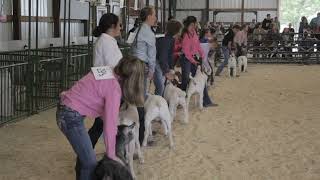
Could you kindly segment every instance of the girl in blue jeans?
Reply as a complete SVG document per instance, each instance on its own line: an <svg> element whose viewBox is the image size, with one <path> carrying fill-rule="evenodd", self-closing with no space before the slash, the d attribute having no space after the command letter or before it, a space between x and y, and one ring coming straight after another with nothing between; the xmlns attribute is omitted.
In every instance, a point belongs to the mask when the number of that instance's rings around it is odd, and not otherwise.
<svg viewBox="0 0 320 180"><path fill-rule="evenodd" d="M199 38L197 34L195 24L196 26L197 20L194 16L189 16L184 22L184 28L182 34L182 50L183 54L180 60L181 67L182 71L182 80L181 89L186 92L189 81L189 76L191 71L192 76L194 76L196 72L197 66L199 64L195 58L193 57L196 55L200 55L203 60L205 56L203 51L201 48ZM203 105L204 107L208 107L217 106L217 104L214 104L211 100L208 94L208 90L206 86L204 90Z"/></svg>
<svg viewBox="0 0 320 180"><path fill-rule="evenodd" d="M122 59L116 67L115 67L113 75L107 78L97 80L97 75L92 72L89 73L75 84L71 89L65 92L61 93L56 115L57 125L66 137L79 159L76 170L76 180L92 180L95 167L97 163L96 156L88 133L84 125L84 120L86 116L93 118L102 117L103 123L103 132L106 151L106 155L110 158L123 164L124 163L116 156L115 149L118 119L118 115L120 107L120 101L121 97L126 102L139 106L143 105L144 100L143 91L143 83L144 75L143 73L144 65L139 59L132 57L127 57Z"/></svg>

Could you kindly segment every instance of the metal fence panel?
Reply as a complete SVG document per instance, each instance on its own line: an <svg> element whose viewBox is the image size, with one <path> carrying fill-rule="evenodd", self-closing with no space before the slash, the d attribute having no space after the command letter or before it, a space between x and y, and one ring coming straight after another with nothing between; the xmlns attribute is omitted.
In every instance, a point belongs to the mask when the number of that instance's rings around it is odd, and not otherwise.
<svg viewBox="0 0 320 180"><path fill-rule="evenodd" d="M53 107L57 104L60 92L70 87L90 71L90 67L92 67L92 45L74 45L66 48L60 47L52 47L29 51L25 50L0 53L0 82L1 94L0 98L1 102L0 113L0 126L6 123L47 109Z"/></svg>

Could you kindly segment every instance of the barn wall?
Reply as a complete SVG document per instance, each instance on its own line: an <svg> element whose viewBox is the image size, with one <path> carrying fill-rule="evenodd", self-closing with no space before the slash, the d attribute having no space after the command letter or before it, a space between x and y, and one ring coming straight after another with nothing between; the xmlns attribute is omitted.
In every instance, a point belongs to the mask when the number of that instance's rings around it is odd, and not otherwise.
<svg viewBox="0 0 320 180"><path fill-rule="evenodd" d="M177 20L183 20L186 16L191 15L196 16L200 20L202 19L202 15L201 10L205 9L205 0L196 0L198 1L190 0L177 0L177 10L189 9L188 10L192 9L192 11L177 11ZM222 10L223 9L241 9L241 4L242 0L209 0L209 8L212 9ZM276 9L278 6L278 0L245 0L245 9ZM227 13L219 13L215 19L219 22L223 21L228 22L241 22L241 12L229 12ZM276 10L272 11L257 11L258 21L262 21L265 18L266 14L270 14L274 17L277 16L277 11ZM252 19L256 19L255 14L250 12L245 13L244 22L251 22ZM213 11L210 11L209 16L209 20L213 22Z"/></svg>
<svg viewBox="0 0 320 180"><path fill-rule="evenodd" d="M8 23L0 23L0 41L7 41L12 40L13 36L12 23L10 22L6 22ZM3 8L3 15L12 15L12 1L2 0L3 2L4 7ZM1 0L0 1L1 3Z"/></svg>

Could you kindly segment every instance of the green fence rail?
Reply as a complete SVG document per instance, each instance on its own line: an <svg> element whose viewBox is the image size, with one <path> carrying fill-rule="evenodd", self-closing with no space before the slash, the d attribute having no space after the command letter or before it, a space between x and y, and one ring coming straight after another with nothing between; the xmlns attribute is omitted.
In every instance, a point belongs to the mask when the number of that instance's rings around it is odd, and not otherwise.
<svg viewBox="0 0 320 180"><path fill-rule="evenodd" d="M54 107L57 103L60 92L72 86L77 81L90 71L90 67L92 67L92 45L78 45L64 48L62 47L52 47L41 49L28 51L28 50L5 52L0 52L0 84L1 92L0 99L1 103L0 110L0 126L5 124Z"/></svg>

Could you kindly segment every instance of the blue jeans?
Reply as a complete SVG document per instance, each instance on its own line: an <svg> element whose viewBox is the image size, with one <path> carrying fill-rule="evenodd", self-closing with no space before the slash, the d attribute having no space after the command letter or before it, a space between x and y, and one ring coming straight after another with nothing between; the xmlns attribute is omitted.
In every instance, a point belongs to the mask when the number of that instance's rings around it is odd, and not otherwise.
<svg viewBox="0 0 320 180"><path fill-rule="evenodd" d="M222 48L224 56L224 60L220 65L217 70L215 75L218 76L219 76L221 72L222 72L224 67L228 64L228 60L230 56L230 52L228 47L224 46Z"/></svg>
<svg viewBox="0 0 320 180"><path fill-rule="evenodd" d="M182 82L181 89L184 91L186 91L190 78L189 79L190 72L193 77L194 77L196 73L197 67L197 66L193 64L184 56L182 56L180 63L181 63L182 73ZM208 93L207 85L206 85L204 90L203 103L204 106L211 104L212 104L212 102Z"/></svg>
<svg viewBox="0 0 320 180"><path fill-rule="evenodd" d="M58 105L57 110L56 116L57 124L60 129L66 137L77 155L80 161L78 166L80 170L77 176L77 180L92 180L94 170L97 164L96 155L94 150L88 133L84 125L84 119L85 117L81 115L77 112L66 106Z"/></svg>
<svg viewBox="0 0 320 180"><path fill-rule="evenodd" d="M184 91L188 90L187 89L188 84L190 79L189 76L190 76L190 72L196 72L196 66L191 63L184 55L182 55L180 61L181 68L182 72L182 78L181 89Z"/></svg>
<svg viewBox="0 0 320 180"><path fill-rule="evenodd" d="M155 95L157 95L162 96L163 94L164 89L165 85L164 86L165 81L165 78L161 69L160 65L157 63L155 68L154 79L155 91Z"/></svg>

